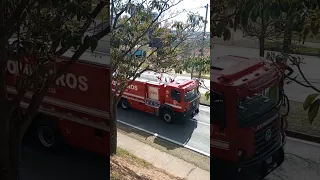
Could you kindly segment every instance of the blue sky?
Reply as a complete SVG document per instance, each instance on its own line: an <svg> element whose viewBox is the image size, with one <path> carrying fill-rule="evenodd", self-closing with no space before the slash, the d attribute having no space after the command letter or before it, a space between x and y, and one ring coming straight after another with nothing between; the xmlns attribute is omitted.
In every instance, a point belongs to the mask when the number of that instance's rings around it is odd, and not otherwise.
<svg viewBox="0 0 320 180"><path fill-rule="evenodd" d="M208 4L208 21L206 31L209 32L210 32L210 22L209 24L210 16L210 0L184 0L178 5L173 9L180 10L186 9L187 11L191 11L195 13L199 12L198 13L202 16L205 17L206 11L207 10L203 7L207 4ZM187 20L187 13L183 13L181 14L174 19L185 21Z"/></svg>

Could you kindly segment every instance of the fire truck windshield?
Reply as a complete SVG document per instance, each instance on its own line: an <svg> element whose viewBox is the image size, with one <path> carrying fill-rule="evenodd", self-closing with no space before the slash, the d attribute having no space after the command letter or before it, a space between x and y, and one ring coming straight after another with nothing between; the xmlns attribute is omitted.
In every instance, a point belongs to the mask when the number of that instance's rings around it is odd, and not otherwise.
<svg viewBox="0 0 320 180"><path fill-rule="evenodd" d="M279 96L279 88L277 87L271 87L266 89L259 93L256 93L246 97L247 98L239 99L238 102L238 110L239 114L242 119L249 119L255 115L263 113L271 108L275 107L278 103L280 99Z"/></svg>
<svg viewBox="0 0 320 180"><path fill-rule="evenodd" d="M188 102L193 100L197 97L198 93L198 89L196 88L190 91L186 92L184 99L185 102Z"/></svg>

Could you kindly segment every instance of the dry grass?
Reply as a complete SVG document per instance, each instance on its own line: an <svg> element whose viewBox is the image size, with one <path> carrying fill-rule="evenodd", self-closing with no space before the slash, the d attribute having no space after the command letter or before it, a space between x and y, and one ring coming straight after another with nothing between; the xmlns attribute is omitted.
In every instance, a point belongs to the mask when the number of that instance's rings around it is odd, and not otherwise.
<svg viewBox="0 0 320 180"><path fill-rule="evenodd" d="M317 116L314 121L313 124L310 124L308 118L307 111L304 111L303 107L303 103L298 102L294 101L290 101L290 113L287 119L288 119L288 130L307 134L313 136L319 136L320 138L320 116Z"/></svg>
<svg viewBox="0 0 320 180"><path fill-rule="evenodd" d="M183 179L175 177L171 175L160 169L156 168L149 163L143 160L138 158L127 151L122 149L118 148L117 154L111 157L110 166L111 164L111 170L110 179L113 180L183 180Z"/></svg>
<svg viewBox="0 0 320 180"><path fill-rule="evenodd" d="M211 106L210 105L210 99L207 100L205 96L205 94L201 94L200 101L200 103L207 105Z"/></svg>

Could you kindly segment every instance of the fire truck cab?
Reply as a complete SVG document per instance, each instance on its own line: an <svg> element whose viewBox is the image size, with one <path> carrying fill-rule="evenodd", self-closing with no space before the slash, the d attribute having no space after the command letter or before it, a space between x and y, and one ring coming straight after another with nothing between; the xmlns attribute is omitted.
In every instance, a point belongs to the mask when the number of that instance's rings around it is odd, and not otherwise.
<svg viewBox="0 0 320 180"><path fill-rule="evenodd" d="M280 106L282 101L279 90L278 85L281 78L281 74L276 67L268 63L261 58L248 58L233 56L224 56L218 58L211 63L211 90L210 94L211 106L211 144L211 152L212 172L217 179L244 179L246 180L263 178L284 162L284 154L283 147L285 143L285 134L281 131Z"/></svg>
<svg viewBox="0 0 320 180"><path fill-rule="evenodd" d="M127 109L131 108L150 113L161 117L166 123L170 123L178 119L188 119L193 117L199 113L199 106L200 100L199 85L196 81L192 80L186 80L177 82L171 77L162 74L146 72L144 73L127 87L118 105L123 109ZM115 91L115 85L116 81L113 79L113 91Z"/></svg>

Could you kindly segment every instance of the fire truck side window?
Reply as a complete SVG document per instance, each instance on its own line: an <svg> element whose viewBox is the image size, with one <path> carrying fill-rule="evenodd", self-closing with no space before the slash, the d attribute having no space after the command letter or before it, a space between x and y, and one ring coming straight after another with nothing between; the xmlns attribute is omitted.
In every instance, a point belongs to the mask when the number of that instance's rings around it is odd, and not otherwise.
<svg viewBox="0 0 320 180"><path fill-rule="evenodd" d="M224 97L223 95L212 91L211 92L210 96L211 112L213 112L209 114L213 117L210 118L214 124L220 125L220 127L224 128L226 123L226 115Z"/></svg>
<svg viewBox="0 0 320 180"><path fill-rule="evenodd" d="M172 89L171 91L171 95L172 99L176 100L176 101L180 102L181 100L180 92L178 90Z"/></svg>

